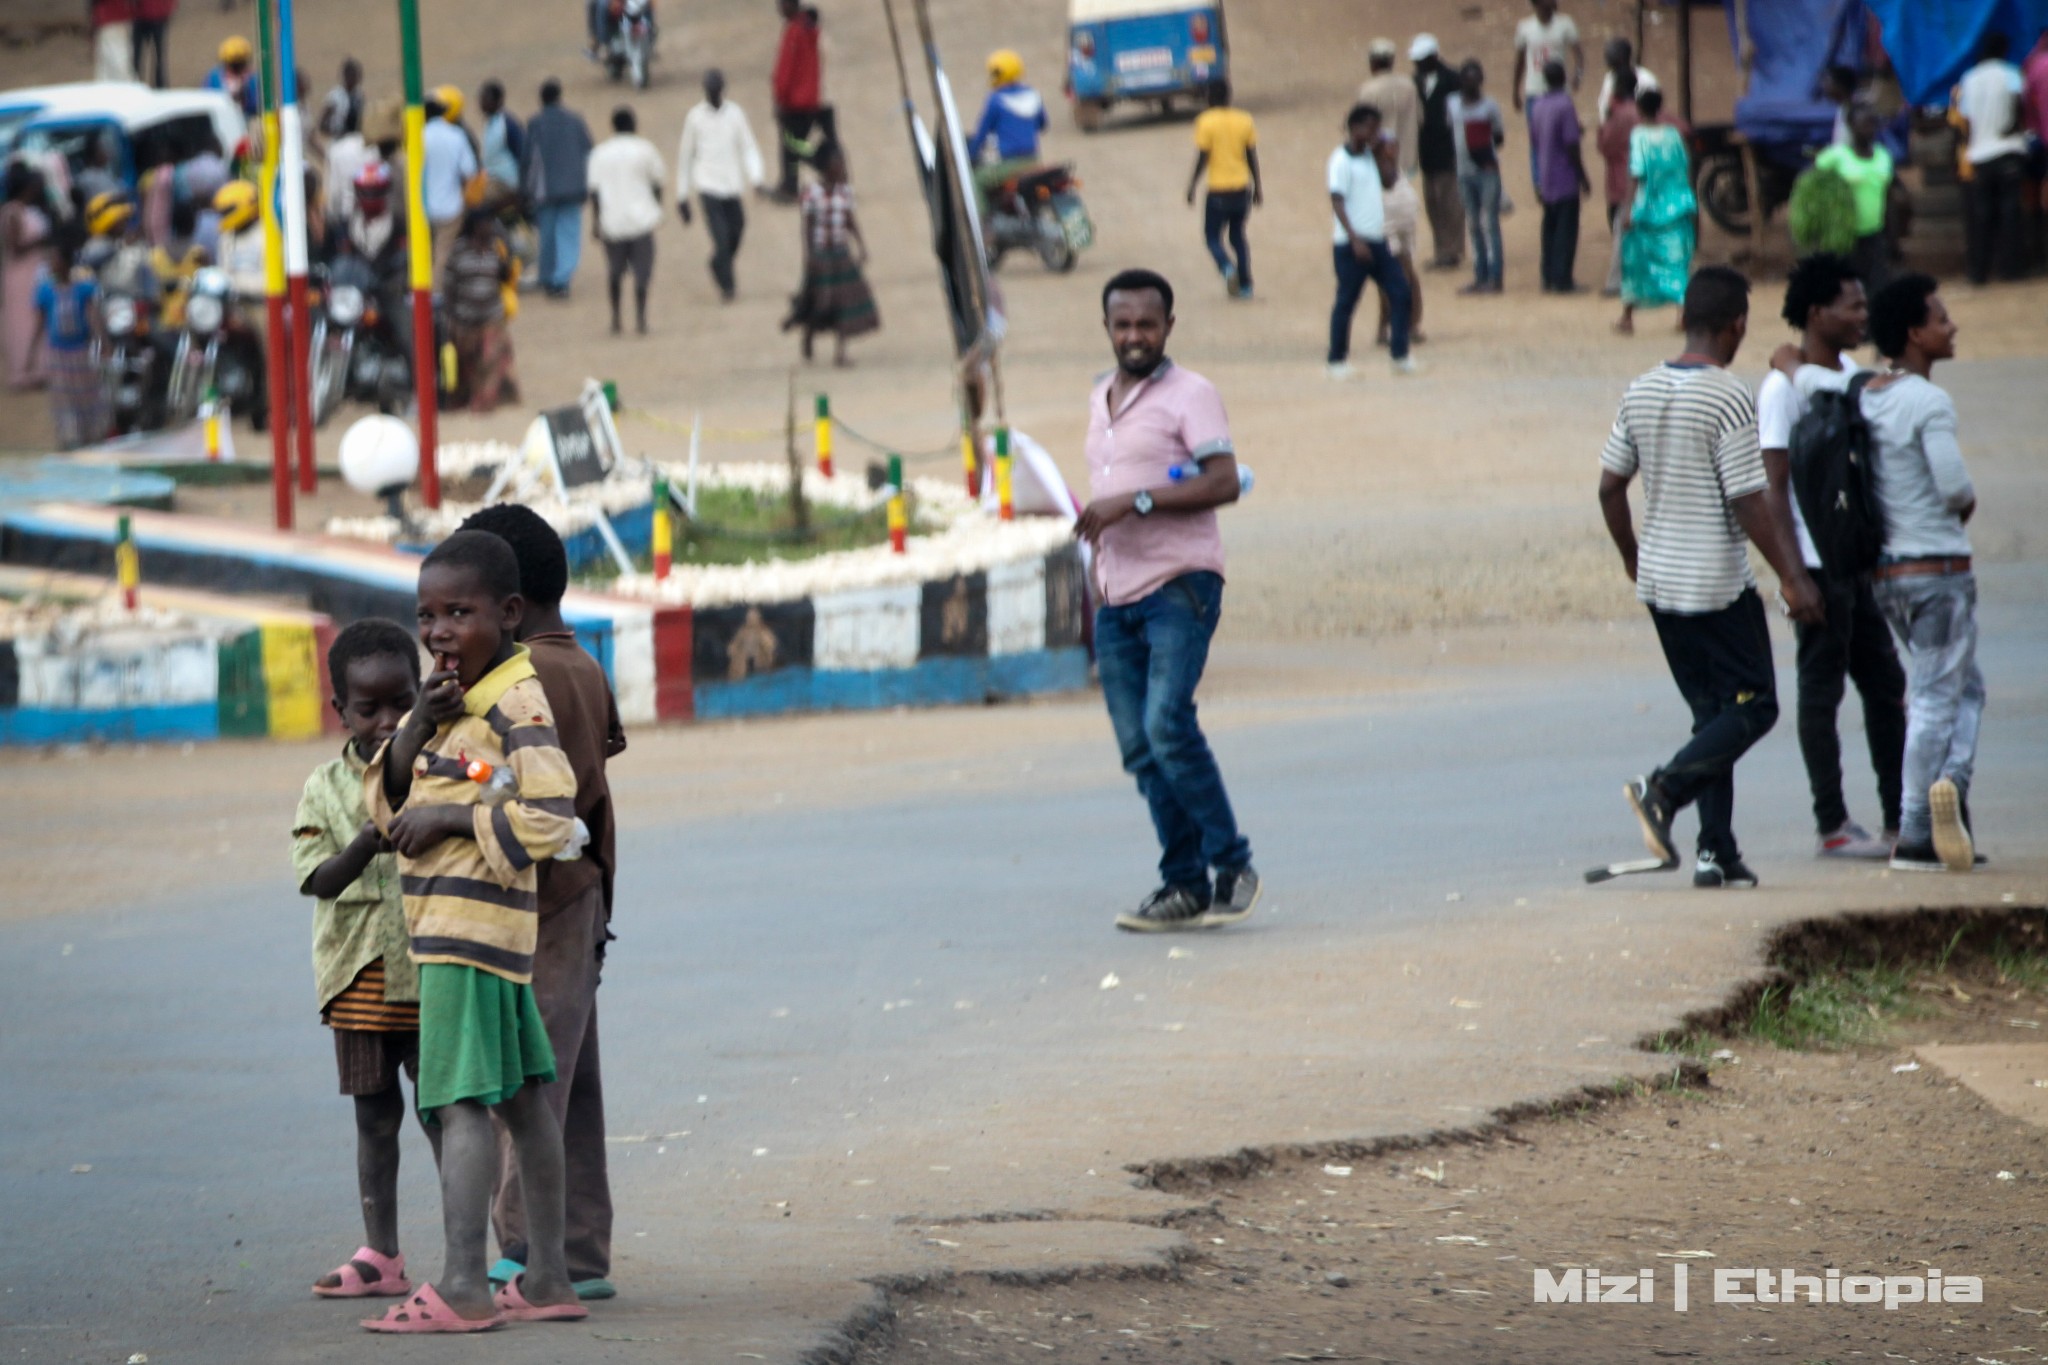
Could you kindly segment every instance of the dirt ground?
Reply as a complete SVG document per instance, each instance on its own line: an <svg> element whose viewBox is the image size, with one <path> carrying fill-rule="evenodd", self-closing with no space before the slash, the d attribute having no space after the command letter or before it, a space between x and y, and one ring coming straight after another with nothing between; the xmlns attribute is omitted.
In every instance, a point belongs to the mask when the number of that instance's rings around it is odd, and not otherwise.
<svg viewBox="0 0 2048 1365"><path fill-rule="evenodd" d="M1675 1075L1671 1086L1589 1098L1583 1108L1530 1117L1473 1140L1392 1151L1321 1153L1165 1175L1160 1183L1207 1206L1177 1223L1195 1249L1169 1277L1020 1286L968 1277L895 1297L893 1322L860 1355L861 1365L945 1365L951 1361L1239 1365L1270 1361L1541 1362L1629 1365L1656 1358L1838 1362L1861 1360L2014 1362L2048 1357L2048 1292L2039 1191L2048 1174L2048 1132L2004 1115L1937 1068L1914 1061L1922 1043L2008 1043L2032 1036L2048 1016L2044 997L1984 969L1927 974L1917 983L1915 1016L1893 1020L1880 1041L1840 1051L1797 1052L1732 1038L1702 1084ZM1928 1269L1983 1278L1983 1303L1881 1306L1714 1302L1713 1271L1737 1267L1923 1278ZM1535 1273L1578 1267L1631 1276L1653 1270L1654 1303L1535 1303ZM1673 1273L1688 1267L1689 1307L1674 1311Z"/></svg>

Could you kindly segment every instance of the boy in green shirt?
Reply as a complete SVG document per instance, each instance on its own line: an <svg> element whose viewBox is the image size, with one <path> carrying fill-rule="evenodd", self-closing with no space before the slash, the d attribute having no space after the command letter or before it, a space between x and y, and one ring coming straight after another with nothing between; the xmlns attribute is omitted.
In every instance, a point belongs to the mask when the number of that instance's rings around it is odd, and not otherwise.
<svg viewBox="0 0 2048 1365"><path fill-rule="evenodd" d="M354 1100L358 1145L358 1178L366 1242L350 1259L312 1285L315 1295L334 1298L408 1295L412 1290L397 1243L397 1180L405 1105L397 1073L403 1068L418 1086L418 977L409 953L397 866L389 844L371 825L363 796L363 772L417 701L420 658L416 644L399 624L375 619L355 623L338 634L327 656L335 706L351 735L341 755L318 768L305 783L294 826L292 857L303 894L315 896L313 959L323 1021L333 1030L341 1092Z"/></svg>

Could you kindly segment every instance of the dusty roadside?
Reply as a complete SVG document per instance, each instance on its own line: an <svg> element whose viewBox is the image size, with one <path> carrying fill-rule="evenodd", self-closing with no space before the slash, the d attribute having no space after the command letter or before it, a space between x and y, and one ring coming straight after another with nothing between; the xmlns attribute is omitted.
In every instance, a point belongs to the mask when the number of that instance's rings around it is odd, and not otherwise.
<svg viewBox="0 0 2048 1365"><path fill-rule="evenodd" d="M1985 960L1899 972L1896 1002L1863 1043L1823 1050L1785 1050L1754 1036L1717 1039L1674 1057L1669 1085L1599 1091L1463 1142L1329 1152L1162 1172L1162 1186L1205 1207L1173 1222L1189 1243L1176 1267L1144 1276L1036 1285L966 1276L896 1298L894 1323L860 1354L862 1365L1004 1362L1517 1361L1639 1362L1654 1358L1847 1362L1856 1359L2016 1361L2048 1356L2048 1288L2040 1194L2048 1174L2048 1131L2000 1111L1922 1049L2038 1040L2048 1009L2038 969ZM1828 1272L1924 1280L1930 1271L1982 1278L1982 1303L1871 1305L1716 1301L1715 1271L1788 1268L1827 1287ZM1560 1280L1573 1268L1652 1280L1651 1303L1538 1303L1538 1271ZM1686 1268L1688 1306L1678 1312L1672 1293L1678 1268ZM2035 1046L2042 1075L2048 1077L2048 1046ZM1741 1279L1729 1293L1754 1293L1754 1279Z"/></svg>

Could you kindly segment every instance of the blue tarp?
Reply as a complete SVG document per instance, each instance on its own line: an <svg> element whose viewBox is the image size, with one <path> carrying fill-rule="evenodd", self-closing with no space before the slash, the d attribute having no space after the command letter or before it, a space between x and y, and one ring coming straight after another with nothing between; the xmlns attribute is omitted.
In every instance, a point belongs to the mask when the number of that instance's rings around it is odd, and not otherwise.
<svg viewBox="0 0 2048 1365"><path fill-rule="evenodd" d="M1863 0L1750 0L1743 5L1728 7L1731 36L1739 53L1746 42L1755 54L1748 91L1736 104L1736 125L1746 136L1762 145L1824 146L1831 138L1836 109L1820 95L1821 77L1830 65L1860 66L1867 13ZM1749 29L1746 35L1737 32L1738 13Z"/></svg>
<svg viewBox="0 0 2048 1365"><path fill-rule="evenodd" d="M1985 34L1996 30L2009 37L2012 61L2021 61L2048 23L2048 0L1867 0L1882 24L1884 47L1890 57L1907 100L1916 105L1946 105L1951 85L1976 61Z"/></svg>

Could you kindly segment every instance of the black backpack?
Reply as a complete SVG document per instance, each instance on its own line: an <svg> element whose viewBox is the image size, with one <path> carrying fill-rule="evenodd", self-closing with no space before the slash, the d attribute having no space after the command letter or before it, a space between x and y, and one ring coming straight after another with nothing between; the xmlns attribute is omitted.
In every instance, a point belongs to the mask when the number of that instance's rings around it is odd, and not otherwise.
<svg viewBox="0 0 2048 1365"><path fill-rule="evenodd" d="M1865 574L1877 565L1884 545L1884 520L1876 495L1871 434L1860 408L1861 393L1872 376L1866 372L1853 378L1846 391L1823 390L1813 394L1790 436L1790 483L1812 541L1826 570L1840 578Z"/></svg>

